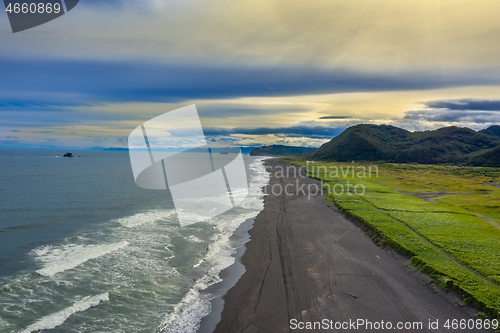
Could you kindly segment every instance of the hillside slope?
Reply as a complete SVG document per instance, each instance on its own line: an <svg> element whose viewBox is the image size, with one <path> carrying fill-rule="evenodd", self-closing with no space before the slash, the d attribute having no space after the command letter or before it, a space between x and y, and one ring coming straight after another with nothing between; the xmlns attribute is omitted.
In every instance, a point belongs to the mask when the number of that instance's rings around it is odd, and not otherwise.
<svg viewBox="0 0 500 333"><path fill-rule="evenodd" d="M496 125L494 125L480 131L479 132L484 134L496 136L500 137L500 126Z"/></svg>
<svg viewBox="0 0 500 333"><path fill-rule="evenodd" d="M500 167L500 145L495 148L491 149L474 154L466 159L466 164L474 166L495 167Z"/></svg>
<svg viewBox="0 0 500 333"><path fill-rule="evenodd" d="M356 161L382 161L400 163L410 163L414 162L426 164L448 163L477 165L500 166L497 148L500 144L500 137L478 132L468 128L454 127L446 127L431 131L411 132L393 126L383 125L357 125L347 129L343 133L307 156L312 159L343 162Z"/></svg>

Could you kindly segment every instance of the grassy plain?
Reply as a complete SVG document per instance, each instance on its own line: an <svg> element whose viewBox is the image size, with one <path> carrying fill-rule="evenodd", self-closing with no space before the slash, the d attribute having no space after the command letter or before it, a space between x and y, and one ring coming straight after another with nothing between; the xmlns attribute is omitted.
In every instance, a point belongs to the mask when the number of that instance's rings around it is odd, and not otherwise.
<svg viewBox="0 0 500 333"><path fill-rule="evenodd" d="M500 188L497 183L500 179L500 170L495 168L458 167L434 165L382 164L367 165L348 163L311 163L293 160L287 162L306 167L310 175L323 180L327 198L348 215L363 222L374 231L375 241L388 244L412 257L412 263L431 275L444 287L460 290L468 301L472 301L491 315L500 318ZM370 176L366 170L372 171Z"/></svg>

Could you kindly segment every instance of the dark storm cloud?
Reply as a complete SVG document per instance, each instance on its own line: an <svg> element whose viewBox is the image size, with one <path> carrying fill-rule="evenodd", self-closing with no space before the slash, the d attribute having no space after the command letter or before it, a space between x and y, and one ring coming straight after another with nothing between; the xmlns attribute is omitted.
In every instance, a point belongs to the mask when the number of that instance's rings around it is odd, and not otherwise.
<svg viewBox="0 0 500 333"><path fill-rule="evenodd" d="M324 116L319 118L320 119L348 119L353 117L347 116Z"/></svg>
<svg viewBox="0 0 500 333"><path fill-rule="evenodd" d="M285 135L289 137L302 137L326 139L332 138L340 134L345 128L332 128L320 126L315 126L311 127L305 126L293 126L289 127L269 128L266 127L254 128L235 128L231 129L219 128L204 128L205 136L227 136L236 134L245 135Z"/></svg>
<svg viewBox="0 0 500 333"><path fill-rule="evenodd" d="M445 82L440 76L429 73L400 73L396 74L380 73L366 73L344 70L294 66L256 67L201 65L174 63L164 64L140 62L65 60L32 60L0 59L2 63L2 74L0 78L0 89L7 97L9 92L24 93L18 100L32 100L32 92L52 96L56 94L70 96L66 103L127 102L133 101L164 102L179 102L196 99L214 99L258 96L262 97L353 92L385 91L427 89L465 85L484 84L484 79L478 79L465 75L449 78ZM49 98L29 102L3 101L0 94L0 105L21 108L43 108L48 104L58 104Z"/></svg>
<svg viewBox="0 0 500 333"><path fill-rule="evenodd" d="M453 100L440 100L424 102L423 104L432 109L440 109L457 110L455 111L464 110L492 111L500 111L500 100L491 100L469 99L457 99Z"/></svg>
<svg viewBox="0 0 500 333"><path fill-rule="evenodd" d="M456 122L483 123L497 122L500 121L500 100L465 99L458 99L438 100L423 102L427 109L406 112L404 118L402 119L414 121L441 122Z"/></svg>
<svg viewBox="0 0 500 333"><path fill-rule="evenodd" d="M500 114L496 112L492 111L488 112L484 111L454 111L432 110L419 110L417 111L408 111L403 118L405 120L416 121L439 122L464 122L481 123L500 122Z"/></svg>

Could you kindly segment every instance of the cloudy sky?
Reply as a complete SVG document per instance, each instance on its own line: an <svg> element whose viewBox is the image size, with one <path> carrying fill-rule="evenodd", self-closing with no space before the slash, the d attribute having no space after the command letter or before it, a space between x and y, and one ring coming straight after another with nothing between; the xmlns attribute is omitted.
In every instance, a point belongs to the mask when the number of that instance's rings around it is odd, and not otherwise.
<svg viewBox="0 0 500 333"><path fill-rule="evenodd" d="M30 30L12 34L5 11L0 11L0 148L75 148L124 147L131 131L142 123L156 116L183 106L196 103L207 138L223 146L249 146L274 143L317 147L350 126L360 123L390 124L410 130L427 130L449 125L465 126L478 130L500 122L500 22L498 18L500 3L496 0L375 0L310 0L81 0L78 6L58 19Z"/></svg>

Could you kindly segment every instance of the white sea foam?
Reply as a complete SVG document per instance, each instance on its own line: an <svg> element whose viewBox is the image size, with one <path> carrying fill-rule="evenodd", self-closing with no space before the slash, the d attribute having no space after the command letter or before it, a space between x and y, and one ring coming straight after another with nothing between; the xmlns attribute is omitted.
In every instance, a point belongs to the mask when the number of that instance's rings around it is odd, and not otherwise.
<svg viewBox="0 0 500 333"><path fill-rule="evenodd" d="M89 260L98 258L107 254L118 250L128 245L127 241L102 245L78 245L72 244L58 247L54 247L50 245L41 247L31 251L37 257L34 259L43 264L43 268L36 271L40 274L46 276L51 276L64 271L72 269L80 265Z"/></svg>
<svg viewBox="0 0 500 333"><path fill-rule="evenodd" d="M245 220L255 217L263 208L263 196L262 187L268 183L269 179L269 174L264 168L262 163L263 159L254 159L249 167L252 171L252 178L250 182L249 194L245 200L238 206L242 211L237 214L224 214L217 217L212 220L219 232L214 237L204 258L197 263L194 267L204 266L207 270L205 275L196 281L195 285L191 288L179 303L175 305L173 313L167 316L160 328L163 333L175 333L179 332L194 333L199 329L201 320L211 312L211 300L216 296L200 292L209 286L221 281L219 274L222 270L232 265L235 261L234 254L236 249L231 243L230 238L234 232Z"/></svg>
<svg viewBox="0 0 500 333"><path fill-rule="evenodd" d="M182 332L187 333L196 332L199 328L201 319L210 313L211 309L211 305L210 300L201 298L198 290L194 286L184 297L180 303L176 305L174 312L167 321L163 325L162 332L175 333Z"/></svg>
<svg viewBox="0 0 500 333"><path fill-rule="evenodd" d="M189 235L191 236L187 237L188 240L194 243L203 243L203 240L202 240L197 237L193 235Z"/></svg>
<svg viewBox="0 0 500 333"><path fill-rule="evenodd" d="M39 320L20 332L21 333L28 333L45 330L52 329L61 325L71 316L76 313L85 311L90 308L99 304L104 301L109 301L109 293L104 293L99 295L91 297L86 297L79 301L78 301L71 306L63 310L53 314L44 317Z"/></svg>
<svg viewBox="0 0 500 333"><path fill-rule="evenodd" d="M120 223L124 226L128 228L132 228L137 227L146 223L154 223L161 220L169 218L175 214L175 210L169 209L171 210L154 210L129 216L122 218L113 220Z"/></svg>
<svg viewBox="0 0 500 333"><path fill-rule="evenodd" d="M10 326L9 324L0 317L0 327L5 327Z"/></svg>
<svg viewBox="0 0 500 333"><path fill-rule="evenodd" d="M197 280L195 284L174 308L174 312L167 318L162 326L162 331L166 333L175 333L179 332L194 333L199 329L201 319L210 313L211 309L211 305L210 301L214 296L199 293L209 286L221 281L219 274L222 270L228 267L234 263L234 257L231 256L235 250L229 244L229 235L225 234L218 234L216 240L211 245L204 260L194 266L200 266L205 261L210 267L204 276Z"/></svg>

